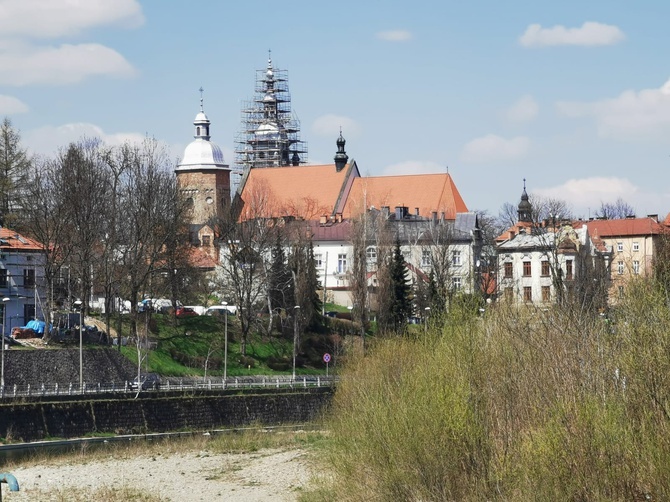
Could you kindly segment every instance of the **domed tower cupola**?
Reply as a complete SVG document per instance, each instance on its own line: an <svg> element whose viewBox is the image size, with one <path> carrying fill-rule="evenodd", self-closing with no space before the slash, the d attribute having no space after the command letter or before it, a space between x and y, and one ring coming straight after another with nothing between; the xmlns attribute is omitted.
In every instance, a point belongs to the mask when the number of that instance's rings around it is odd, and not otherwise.
<svg viewBox="0 0 670 502"><path fill-rule="evenodd" d="M524 177L524 184L523 191L521 196L521 200L518 206L518 218L519 222L525 222L532 223L532 206L529 200L529 197L526 190L526 181Z"/></svg>
<svg viewBox="0 0 670 502"><path fill-rule="evenodd" d="M339 172L344 168L348 161L348 157L345 151L345 144L346 142L342 135L342 131L340 129L340 134L337 140L337 152L334 158L337 172Z"/></svg>
<svg viewBox="0 0 670 502"><path fill-rule="evenodd" d="M210 122L208 118L204 112L203 103L203 93L204 89L201 87L199 90L201 95L200 100L200 111L196 116L194 122L195 129L194 138L199 139L210 140L210 134L209 130L210 126Z"/></svg>

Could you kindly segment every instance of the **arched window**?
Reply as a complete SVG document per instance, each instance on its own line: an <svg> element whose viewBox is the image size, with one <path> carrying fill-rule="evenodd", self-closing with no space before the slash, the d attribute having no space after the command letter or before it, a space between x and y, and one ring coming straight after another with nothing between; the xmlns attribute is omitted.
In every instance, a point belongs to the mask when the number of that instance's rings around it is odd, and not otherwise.
<svg viewBox="0 0 670 502"><path fill-rule="evenodd" d="M366 250L366 258L368 263L371 264L376 264L377 260L377 251L375 246L369 246Z"/></svg>

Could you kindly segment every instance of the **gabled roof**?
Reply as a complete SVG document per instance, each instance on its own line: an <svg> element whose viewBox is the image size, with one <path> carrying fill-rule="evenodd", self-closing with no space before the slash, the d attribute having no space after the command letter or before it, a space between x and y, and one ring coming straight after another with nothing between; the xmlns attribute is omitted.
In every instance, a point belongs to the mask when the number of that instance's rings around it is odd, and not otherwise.
<svg viewBox="0 0 670 502"><path fill-rule="evenodd" d="M5 250L37 251L41 251L45 248L41 243L31 238L23 236L8 228L0 227L0 249Z"/></svg>
<svg viewBox="0 0 670 502"><path fill-rule="evenodd" d="M355 162L351 162L338 172L334 164L324 165L294 166L267 168L255 168L248 171L238 193L240 207L240 219L244 220L259 217L274 217L293 216L307 220L318 220L320 216L334 214L341 200L345 200L348 193L347 187L350 183L350 178L359 176Z"/></svg>
<svg viewBox="0 0 670 502"><path fill-rule="evenodd" d="M409 208L410 213L414 213L417 207L420 215L426 218L430 217L432 212L445 213L445 218L451 220L455 219L457 213L463 213L468 212L467 207L449 174L428 174L395 176L361 177L354 179L352 188L343 211L343 217L350 218L373 206L380 208L387 205L392 211L394 207L401 206Z"/></svg>
<svg viewBox="0 0 670 502"><path fill-rule="evenodd" d="M632 218L604 220L593 220L587 222L588 231L593 236L602 238L617 237L639 236L658 235L666 232L665 227L654 218L648 217L642 218Z"/></svg>

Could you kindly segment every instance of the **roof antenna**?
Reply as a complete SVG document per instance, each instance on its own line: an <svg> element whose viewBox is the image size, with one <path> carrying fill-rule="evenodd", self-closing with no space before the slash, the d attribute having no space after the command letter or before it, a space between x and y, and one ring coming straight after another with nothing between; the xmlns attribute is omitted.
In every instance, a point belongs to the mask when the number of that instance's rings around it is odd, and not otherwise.
<svg viewBox="0 0 670 502"><path fill-rule="evenodd" d="M203 94L204 90L202 86L199 88L200 96L200 111L204 113L203 104Z"/></svg>
<svg viewBox="0 0 670 502"><path fill-rule="evenodd" d="M446 165L446 173L449 174L449 167L450 166Z"/></svg>

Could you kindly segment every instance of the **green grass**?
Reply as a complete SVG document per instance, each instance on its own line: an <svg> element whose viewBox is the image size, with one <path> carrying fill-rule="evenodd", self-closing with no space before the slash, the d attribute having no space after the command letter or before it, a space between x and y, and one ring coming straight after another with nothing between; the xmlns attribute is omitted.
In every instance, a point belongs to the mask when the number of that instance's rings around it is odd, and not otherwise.
<svg viewBox="0 0 670 502"><path fill-rule="evenodd" d="M197 316L174 320L169 315L153 314L151 324L153 329L150 334L151 340L158 342L157 348L149 352L148 363L148 371L154 372L167 376L205 376L204 359L209 354L211 362L215 357L222 361L224 356L225 327L223 318L212 316ZM247 345L247 357L253 361L251 367L240 363L241 353L239 319L235 316L228 316L228 376L239 376L283 374L291 374L293 370L274 371L267 364L269 358L290 358L292 353L292 341L277 337L265 339L257 335L250 335ZM184 355L203 358L203 363L197 366L193 365L189 366L183 364L173 358L172 351ZM137 363L137 349L133 346L122 347L122 353L135 364ZM314 368L297 368L296 372L301 375L320 374L324 373L326 369ZM208 364L207 376L215 377L223 375L223 365L218 369ZM128 333L130 326L126 315L124 319L124 333Z"/></svg>

